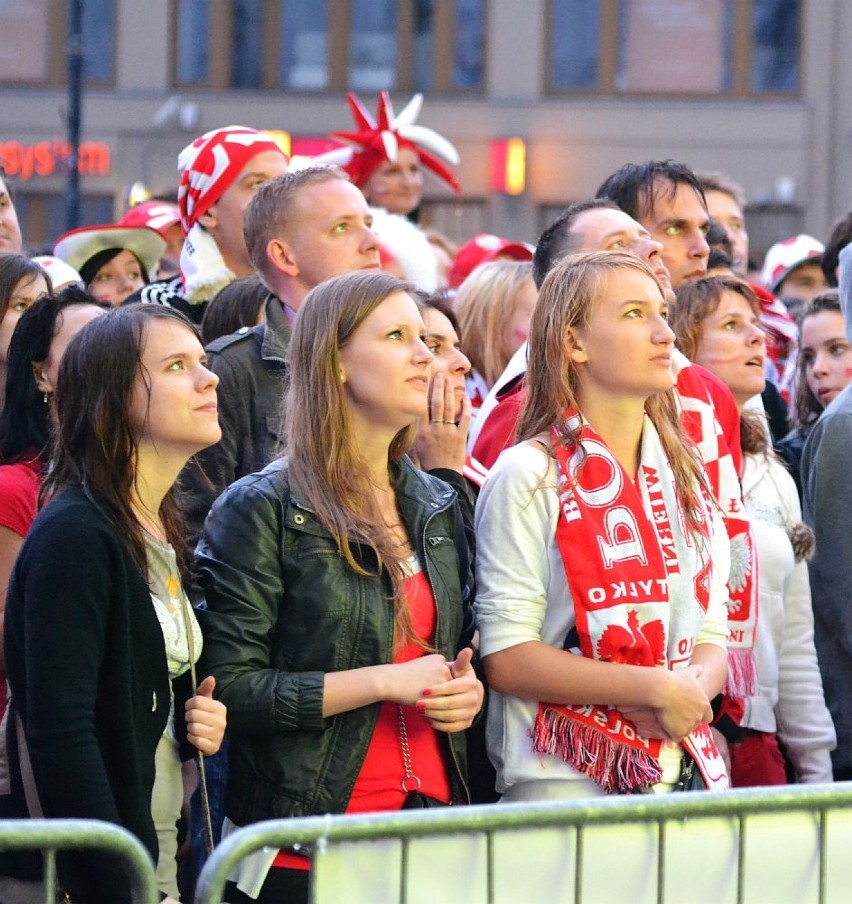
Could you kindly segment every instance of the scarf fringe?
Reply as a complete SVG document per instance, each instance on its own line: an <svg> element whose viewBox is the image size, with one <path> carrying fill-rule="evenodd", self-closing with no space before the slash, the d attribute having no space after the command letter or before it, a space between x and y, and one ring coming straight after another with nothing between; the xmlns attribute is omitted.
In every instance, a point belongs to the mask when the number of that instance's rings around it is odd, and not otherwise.
<svg viewBox="0 0 852 904"><path fill-rule="evenodd" d="M224 288L236 279L235 274L227 268L209 274L206 278L188 282L186 286L186 298L189 304L194 305L202 304L211 300Z"/></svg>
<svg viewBox="0 0 852 904"><path fill-rule="evenodd" d="M653 785L660 781L662 773L659 763L647 752L621 744L592 727L581 724L549 707L542 706L530 734L535 752L557 756L593 780L607 793L630 793L641 787Z"/></svg>
<svg viewBox="0 0 852 904"><path fill-rule="evenodd" d="M730 696L743 698L756 696L758 691L756 665L752 649L732 649L728 647L728 667L727 678L724 693Z"/></svg>

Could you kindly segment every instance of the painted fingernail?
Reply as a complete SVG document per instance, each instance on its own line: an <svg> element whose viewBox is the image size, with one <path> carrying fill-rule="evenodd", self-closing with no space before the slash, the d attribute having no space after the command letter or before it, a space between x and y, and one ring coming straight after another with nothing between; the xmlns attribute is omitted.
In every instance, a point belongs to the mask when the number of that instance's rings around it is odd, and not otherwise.
<svg viewBox="0 0 852 904"><path fill-rule="evenodd" d="M431 696L432 693L431 689L427 688L422 691L422 696Z"/></svg>
<svg viewBox="0 0 852 904"><path fill-rule="evenodd" d="M416 711L421 714L424 714L426 705L424 701L416 701Z"/></svg>

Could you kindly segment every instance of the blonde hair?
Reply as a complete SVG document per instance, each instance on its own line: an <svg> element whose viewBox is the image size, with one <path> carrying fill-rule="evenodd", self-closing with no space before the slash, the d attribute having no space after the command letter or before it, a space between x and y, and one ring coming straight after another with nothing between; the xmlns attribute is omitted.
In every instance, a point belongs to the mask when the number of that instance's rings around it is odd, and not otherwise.
<svg viewBox="0 0 852 904"><path fill-rule="evenodd" d="M531 262L495 261L478 266L464 281L458 289L454 305L464 343L464 350L472 365L490 388L504 370L512 355L507 342L507 328L517 310L520 291L527 280L532 281L532 266Z"/></svg>
<svg viewBox="0 0 852 904"><path fill-rule="evenodd" d="M578 375L571 354L571 332L589 324L591 314L609 279L620 271L633 270L646 275L657 285L653 272L639 259L621 252L595 252L569 255L555 265L544 280L530 324L526 398L517 429L517 441L521 442L551 431L554 426L561 432L563 445L571 446L578 442L581 426L569 426L568 414L578 409L577 396ZM650 395L645 404L645 410L657 431L674 477L676 490L692 526L696 527L704 517L700 491L708 492L707 481L693 445L682 431L674 389Z"/></svg>
<svg viewBox="0 0 852 904"><path fill-rule="evenodd" d="M332 278L315 287L303 302L291 337L289 362L290 384L285 403L285 450L290 480L308 499L320 523L330 532L350 569L361 575L374 573L357 560L352 541L373 548L377 562L377 573L386 568L391 578L397 642L415 640L409 611L402 593L405 562L380 513L367 468L352 441L351 417L340 377L340 352L366 318L385 300L396 293L412 293L412 286L386 274L360 271ZM416 428L412 425L395 434L388 451L388 465L398 460L413 443Z"/></svg>

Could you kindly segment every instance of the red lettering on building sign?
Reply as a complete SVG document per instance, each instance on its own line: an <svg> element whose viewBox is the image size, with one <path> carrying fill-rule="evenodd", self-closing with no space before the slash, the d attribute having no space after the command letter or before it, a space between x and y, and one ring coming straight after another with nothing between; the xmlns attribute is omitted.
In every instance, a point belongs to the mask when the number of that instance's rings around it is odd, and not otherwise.
<svg viewBox="0 0 852 904"><path fill-rule="evenodd" d="M0 142L0 162L7 175L24 182L28 181L35 177L46 177L67 172L71 149L66 142L59 140L39 142L27 145L17 141ZM80 175L106 176L110 169L110 149L108 144L97 142L82 142L79 148L78 169Z"/></svg>

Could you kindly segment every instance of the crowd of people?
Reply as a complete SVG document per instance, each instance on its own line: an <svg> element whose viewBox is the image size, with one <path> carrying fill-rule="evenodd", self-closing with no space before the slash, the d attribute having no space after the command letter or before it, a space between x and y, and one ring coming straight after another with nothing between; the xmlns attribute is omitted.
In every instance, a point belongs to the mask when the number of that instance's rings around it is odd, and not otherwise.
<svg viewBox="0 0 852 904"><path fill-rule="evenodd" d="M851 557L847 555L851 389L852 213L837 224L827 242L796 235L750 258L743 192L729 177L666 160L627 163L527 243L481 233L459 247L420 222L424 168L456 189L453 145L418 122L419 96L397 115L383 92L375 118L351 95L356 131L334 133L344 147L297 170L269 135L239 125L208 131L180 152L176 197L133 206L117 223L86 225L60 236L47 254L25 254L9 180L0 177L0 604L3 608L0 818L89 817L123 825L149 850L164 901L188 900L211 846L245 825L283 817L831 781L852 779ZM228 902L308 900L311 851L266 849L243 860L228 883ZM70 850L59 855L58 882L74 901L127 901L130 880L106 855ZM45 900L40 859L0 853L0 899Z"/></svg>

